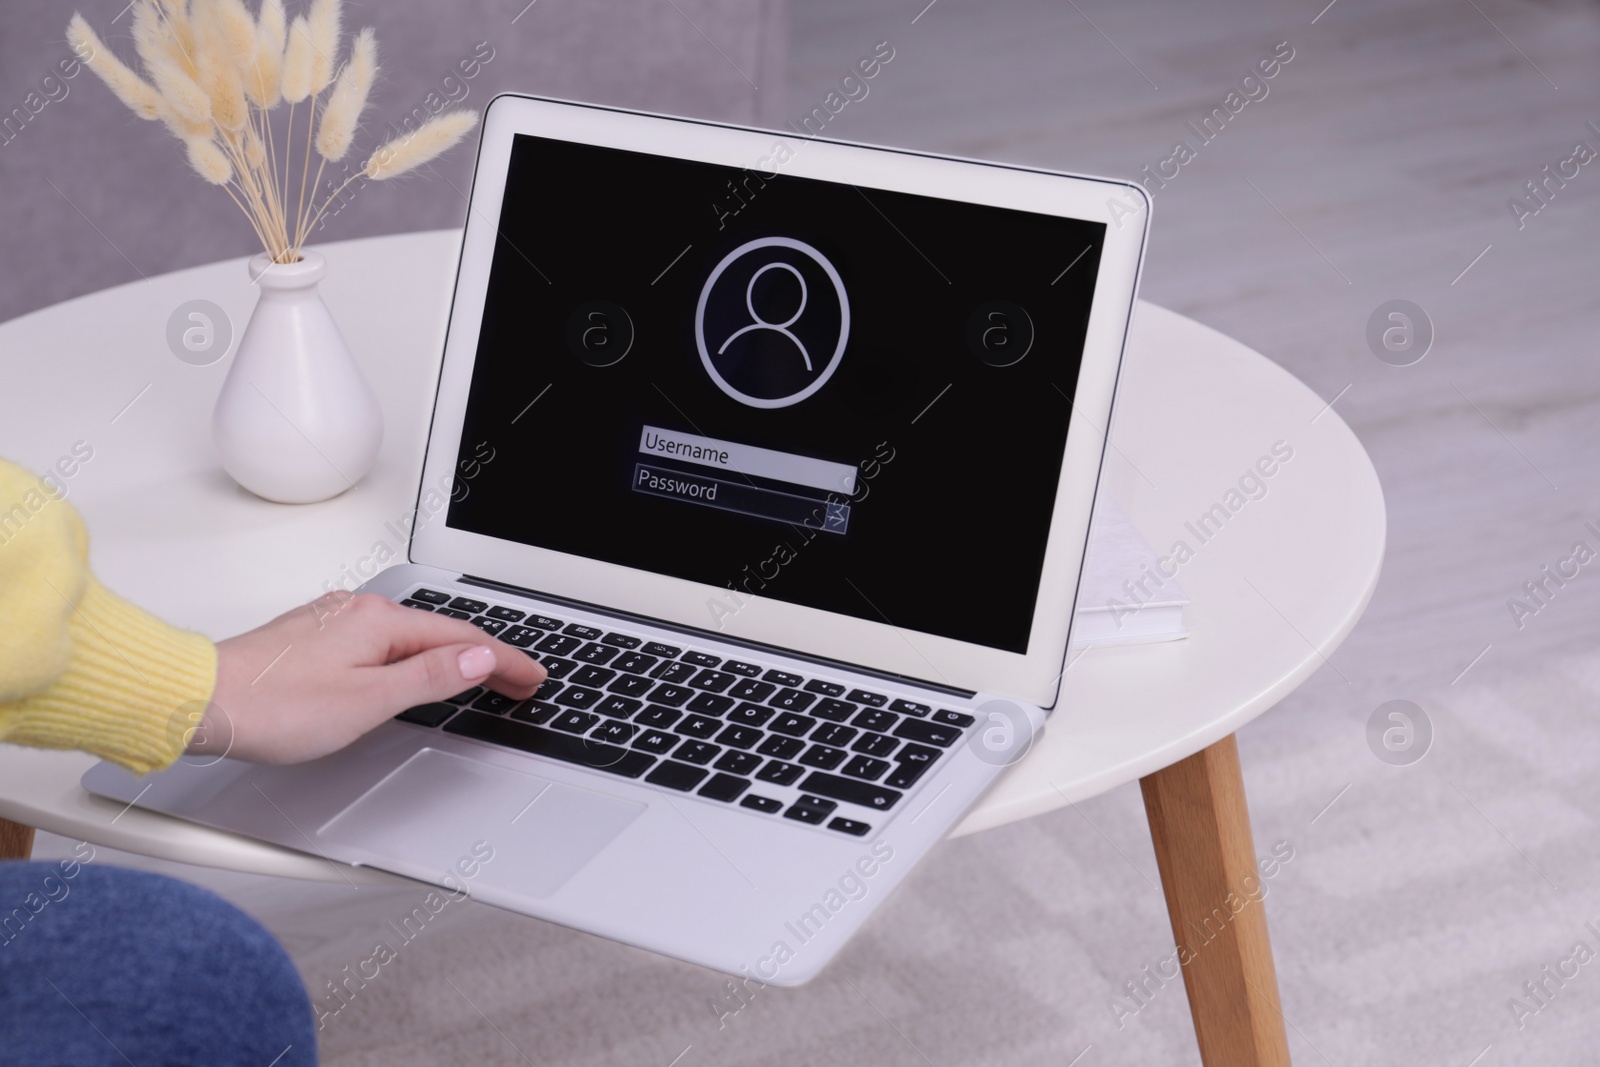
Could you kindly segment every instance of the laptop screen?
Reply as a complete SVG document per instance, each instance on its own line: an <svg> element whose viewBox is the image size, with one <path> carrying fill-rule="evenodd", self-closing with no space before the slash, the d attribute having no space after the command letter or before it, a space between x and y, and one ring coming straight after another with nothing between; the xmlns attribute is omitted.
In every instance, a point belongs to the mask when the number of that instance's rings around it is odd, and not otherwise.
<svg viewBox="0 0 1600 1067"><path fill-rule="evenodd" d="M447 522L449 527L711 585L703 626L716 631L753 596L775 599L1016 653L1027 651L1105 224L520 135L513 147Z"/></svg>

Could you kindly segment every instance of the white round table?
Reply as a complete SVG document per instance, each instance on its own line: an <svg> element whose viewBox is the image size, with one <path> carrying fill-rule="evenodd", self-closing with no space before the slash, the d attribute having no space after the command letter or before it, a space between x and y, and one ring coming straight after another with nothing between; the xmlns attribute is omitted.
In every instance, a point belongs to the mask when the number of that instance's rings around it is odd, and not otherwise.
<svg viewBox="0 0 1600 1067"><path fill-rule="evenodd" d="M1317 671L1358 620L1378 580L1385 542L1385 507L1375 471L1357 439L1329 405L1269 360L1208 327L1142 301L1136 310L1116 408L1104 483L1159 554L1183 540L1193 553L1178 574L1192 602L1185 610L1187 640L1073 651L1059 703L1041 740L955 831L964 834L1037 815L1141 778L1176 936L1182 944L1184 915L1204 916L1255 866L1232 734ZM383 404L387 428L380 459L357 488L325 504L292 506L267 503L236 487L220 469L209 436L209 418L228 360L198 367L178 360L166 340L169 316L186 300L209 299L228 312L235 346L256 298L242 259L169 274L73 300L0 325L0 378L8 404L0 426L0 455L42 472L81 441L94 452L66 484L91 533L93 567L106 586L174 623L221 639L316 596L382 541L403 558L402 528L418 482L460 233L445 231L328 244L324 297ZM0 745L0 817L98 843L179 861L301 878L391 880L379 871L332 872L324 860L91 797L77 785L92 757ZM1287 1063L1263 918L1230 924L1231 954L1209 948L1185 974L1206 1063ZM1269 477L1247 478L1275 448L1293 452Z"/></svg>

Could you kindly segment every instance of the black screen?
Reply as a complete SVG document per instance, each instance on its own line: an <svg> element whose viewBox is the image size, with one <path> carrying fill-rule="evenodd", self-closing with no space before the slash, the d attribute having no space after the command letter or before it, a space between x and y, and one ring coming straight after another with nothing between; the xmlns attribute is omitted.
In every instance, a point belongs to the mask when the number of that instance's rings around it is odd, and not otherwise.
<svg viewBox="0 0 1600 1067"><path fill-rule="evenodd" d="M513 146L461 444L460 481L446 521L454 528L700 582L724 591L707 599L704 626L717 630L752 597L766 597L1018 653L1026 653L1104 231L1103 224L518 135Z"/></svg>

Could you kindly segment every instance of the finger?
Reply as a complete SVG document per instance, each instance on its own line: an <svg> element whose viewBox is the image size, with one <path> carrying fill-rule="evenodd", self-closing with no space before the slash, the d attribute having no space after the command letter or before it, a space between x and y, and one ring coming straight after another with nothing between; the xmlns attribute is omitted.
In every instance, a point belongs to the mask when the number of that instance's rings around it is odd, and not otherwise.
<svg viewBox="0 0 1600 1067"><path fill-rule="evenodd" d="M446 699L476 685L488 684L514 698L523 699L531 695L545 672L516 649L502 645L503 653L489 643L453 643L427 649L375 670L382 680L382 689L391 707L402 708Z"/></svg>
<svg viewBox="0 0 1600 1067"><path fill-rule="evenodd" d="M403 606L373 594L361 594L348 601L334 616L318 619L323 628L334 625L346 628L346 634L356 636L370 651L375 665L401 660L431 648L448 644L482 643L490 636L469 622Z"/></svg>

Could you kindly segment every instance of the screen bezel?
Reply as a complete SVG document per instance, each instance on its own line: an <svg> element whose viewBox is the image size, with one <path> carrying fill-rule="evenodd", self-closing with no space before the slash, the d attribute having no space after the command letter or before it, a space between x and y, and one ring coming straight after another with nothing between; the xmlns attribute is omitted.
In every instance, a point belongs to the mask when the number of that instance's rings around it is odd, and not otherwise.
<svg viewBox="0 0 1600 1067"><path fill-rule="evenodd" d="M972 691L1002 694L1050 708L1056 703L1109 419L1148 232L1150 201L1138 184L840 142L536 97L501 94L486 109L419 495L419 509L429 487L451 485L468 398L514 138L518 133L728 166L776 173L1105 223L1106 229L1026 655L773 599L752 597L716 631L706 626L708 598L725 599L727 591L714 586L452 528L442 513L414 530L408 554L412 561L508 585L583 601L707 632ZM781 166L773 161L778 141L793 153ZM933 574L929 581L960 580L960 574Z"/></svg>

